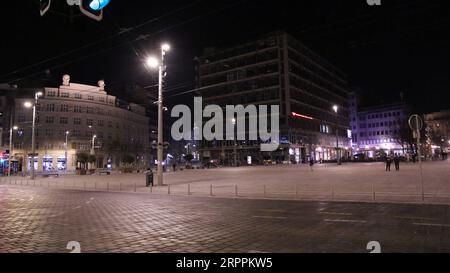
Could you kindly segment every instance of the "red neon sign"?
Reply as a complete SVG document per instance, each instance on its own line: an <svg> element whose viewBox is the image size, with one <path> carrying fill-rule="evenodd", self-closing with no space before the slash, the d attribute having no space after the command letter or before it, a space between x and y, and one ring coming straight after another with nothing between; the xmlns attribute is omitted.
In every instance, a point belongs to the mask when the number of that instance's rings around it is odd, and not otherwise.
<svg viewBox="0 0 450 273"><path fill-rule="evenodd" d="M296 113L297 112L293 112L291 113L293 117L298 118L306 119L311 120L315 119L309 116L304 115Z"/></svg>

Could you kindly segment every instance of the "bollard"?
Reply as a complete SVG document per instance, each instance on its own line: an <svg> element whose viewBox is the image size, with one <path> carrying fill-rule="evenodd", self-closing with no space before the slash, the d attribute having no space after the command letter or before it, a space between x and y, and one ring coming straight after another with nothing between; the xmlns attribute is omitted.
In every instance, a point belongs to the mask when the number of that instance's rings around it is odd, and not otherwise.
<svg viewBox="0 0 450 273"><path fill-rule="evenodd" d="M212 198L213 194L213 188L211 183L210 188L210 195Z"/></svg>
<svg viewBox="0 0 450 273"><path fill-rule="evenodd" d="M152 193L152 191L153 185L150 185L149 188L150 193Z"/></svg>
<svg viewBox="0 0 450 273"><path fill-rule="evenodd" d="M168 195L170 195L170 184L168 184Z"/></svg>
<svg viewBox="0 0 450 273"><path fill-rule="evenodd" d="M372 184L372 189L373 197L373 201L376 201L376 197L375 188L374 184Z"/></svg>
<svg viewBox="0 0 450 273"><path fill-rule="evenodd" d="M86 181L83 182L84 188L85 191L86 189Z"/></svg>
<svg viewBox="0 0 450 273"><path fill-rule="evenodd" d="M136 192L136 181L134 184L134 192Z"/></svg>
<svg viewBox="0 0 450 273"><path fill-rule="evenodd" d="M331 185L331 195L333 201L335 197L334 186L334 185Z"/></svg>
<svg viewBox="0 0 450 273"><path fill-rule="evenodd" d="M191 195L190 186L190 184L188 184L188 195Z"/></svg>
<svg viewBox="0 0 450 273"><path fill-rule="evenodd" d="M266 185L263 185L263 190L264 198L266 198Z"/></svg>
<svg viewBox="0 0 450 273"><path fill-rule="evenodd" d="M298 187L299 188L297 184L295 187L295 198L298 199L299 197L299 192L298 189L299 191Z"/></svg>
<svg viewBox="0 0 450 273"><path fill-rule="evenodd" d="M50 186L50 182L48 180L47 185L48 189Z"/></svg>
<svg viewBox="0 0 450 273"><path fill-rule="evenodd" d="M238 187L239 186L235 185L235 197L238 197Z"/></svg>
<svg viewBox="0 0 450 273"><path fill-rule="evenodd" d="M109 191L109 182L107 182L107 191Z"/></svg>

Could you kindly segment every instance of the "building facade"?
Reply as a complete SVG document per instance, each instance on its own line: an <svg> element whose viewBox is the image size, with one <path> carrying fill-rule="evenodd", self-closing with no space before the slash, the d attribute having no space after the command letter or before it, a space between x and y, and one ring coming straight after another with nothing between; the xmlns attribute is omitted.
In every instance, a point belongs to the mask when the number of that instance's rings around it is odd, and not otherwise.
<svg viewBox="0 0 450 273"><path fill-rule="evenodd" d="M205 49L203 56L198 58L197 73L197 85L198 95L202 97L204 105L215 104L224 107L228 105L280 105L280 149L274 152L260 152L260 141L203 141L199 150L204 161L219 161L226 165L237 160L237 164L260 163L267 160L297 163L306 162L311 158L318 160L336 160L337 145L342 157L348 157L350 145L349 126L348 89L346 75L321 57L310 50L289 34L282 32L275 32L253 41L222 49L213 48ZM333 105L338 105L338 113L333 112Z"/></svg>
<svg viewBox="0 0 450 273"><path fill-rule="evenodd" d="M426 127L428 142L431 146L431 151L433 156L437 156L449 153L450 151L450 110L442 110L442 111L430 113L425 115L424 116Z"/></svg>
<svg viewBox="0 0 450 273"><path fill-rule="evenodd" d="M357 99L353 97L350 103L354 105L351 117L353 148L353 154L364 154L366 158L375 158L386 154L397 153L402 155L406 153L405 149L398 140L400 132L407 124L409 109L406 103L400 103L376 106L358 109L357 104Z"/></svg>
<svg viewBox="0 0 450 273"><path fill-rule="evenodd" d="M149 122L146 116L144 107L122 101L108 94L105 90L105 83L100 80L98 86L71 83L69 75L64 75L62 86L55 88L49 87L42 90L43 95L38 100L36 107L35 146L36 153L33 161L31 152L32 120L32 109L24 107L25 102L34 102L33 96L23 97L15 97L12 110L13 122L18 128L13 135L13 147L11 154L14 162L13 166L15 172L27 172L31 170L32 164L37 171L74 171L81 165L77 163L77 153L95 154L96 162L91 165L96 168L118 168L125 154L135 157L135 165L141 169L149 165ZM4 137L3 146L8 149L9 137Z"/></svg>

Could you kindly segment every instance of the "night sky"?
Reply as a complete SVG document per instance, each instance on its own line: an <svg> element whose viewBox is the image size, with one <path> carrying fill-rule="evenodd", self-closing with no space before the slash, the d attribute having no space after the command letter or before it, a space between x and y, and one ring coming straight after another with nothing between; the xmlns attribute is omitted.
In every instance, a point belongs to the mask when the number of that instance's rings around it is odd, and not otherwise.
<svg viewBox="0 0 450 273"><path fill-rule="evenodd" d="M362 94L364 105L399 101L401 91L405 98L422 112L450 109L450 8L447 1L404 1L382 0L382 6L369 6L365 0L266 1L260 0L159 1L113 0L105 10L104 21L98 22L81 15L76 7L69 7L64 0L54 0L50 12L43 17L39 15L39 0L17 0L2 4L1 13L10 12L0 18L0 82L14 82L23 85L35 84L43 79L48 83L59 83L63 73L70 74L73 82L94 84L100 79L105 79L107 86L120 96L122 86L133 84L151 86L157 84L157 73L146 70L142 62L149 53L156 52L160 42L167 41L172 44L173 49L168 56L168 70L167 97L170 105L190 98L194 94L185 92L194 89L194 57L200 55L204 47L232 45L274 30L286 30L348 74L350 84ZM149 93L155 93L155 88L149 88Z"/></svg>

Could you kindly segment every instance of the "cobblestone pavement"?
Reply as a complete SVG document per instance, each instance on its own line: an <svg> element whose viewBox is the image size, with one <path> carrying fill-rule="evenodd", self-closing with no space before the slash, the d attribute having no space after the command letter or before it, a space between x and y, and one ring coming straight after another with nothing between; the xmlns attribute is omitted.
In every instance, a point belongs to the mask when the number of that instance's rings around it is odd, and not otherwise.
<svg viewBox="0 0 450 273"><path fill-rule="evenodd" d="M428 205L339 203L231 199L153 195L134 193L95 192L10 186L0 186L0 252L71 252L66 248L69 241L80 242L82 252L279 252L367 252L366 247L369 241L379 241L383 252L450 252L450 211L448 206Z"/></svg>

